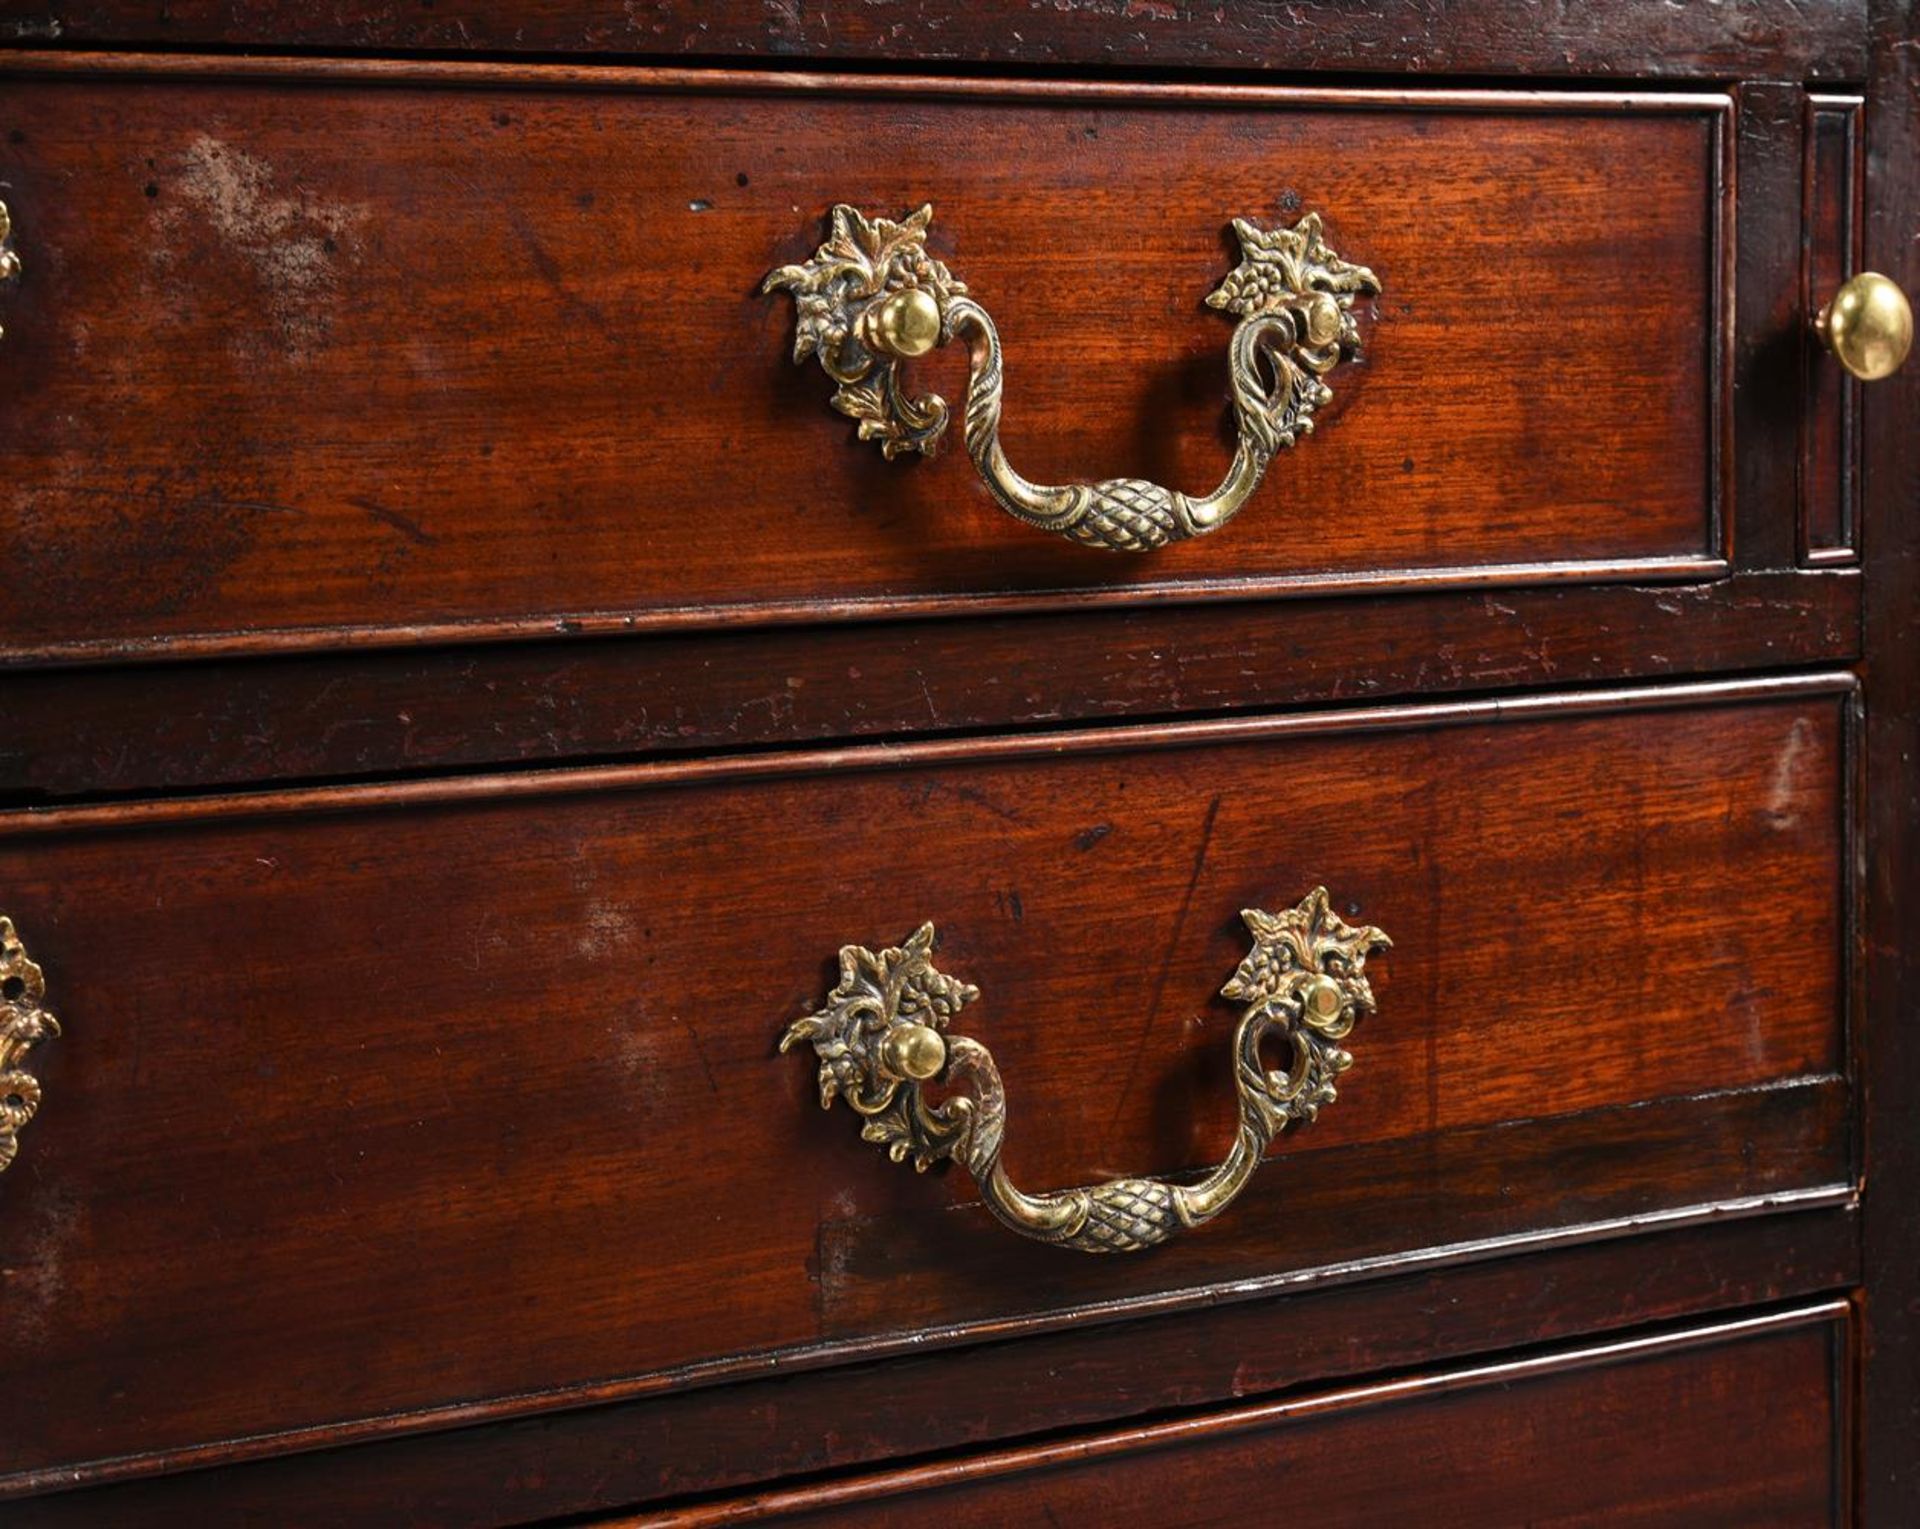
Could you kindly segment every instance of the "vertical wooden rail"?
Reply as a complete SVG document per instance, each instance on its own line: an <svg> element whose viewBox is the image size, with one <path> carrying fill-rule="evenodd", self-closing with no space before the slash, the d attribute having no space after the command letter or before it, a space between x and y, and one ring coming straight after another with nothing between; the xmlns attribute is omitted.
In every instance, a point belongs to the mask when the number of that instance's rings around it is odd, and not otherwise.
<svg viewBox="0 0 1920 1529"><path fill-rule="evenodd" d="M1864 1266L1867 1289L1859 1504L1862 1523L1887 1526L1920 1524L1920 1320L1920 1218L1914 1211L1913 1185L1920 1180L1920 377L1910 371L1863 393L1864 462L1863 549L1867 567L1865 688L1868 797L1866 804L1866 995L1858 1041L1866 1086L1864 1133ZM1873 67L1866 105L1867 190L1866 262L1913 291L1920 279L1920 5L1916 0L1873 0Z"/></svg>

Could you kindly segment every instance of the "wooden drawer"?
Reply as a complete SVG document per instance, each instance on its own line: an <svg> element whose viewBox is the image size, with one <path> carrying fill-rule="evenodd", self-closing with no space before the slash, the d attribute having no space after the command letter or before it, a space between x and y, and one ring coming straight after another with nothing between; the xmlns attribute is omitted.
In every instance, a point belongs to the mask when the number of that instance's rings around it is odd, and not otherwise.
<svg viewBox="0 0 1920 1529"><path fill-rule="evenodd" d="M886 1525L924 1518L955 1526L1087 1522L1144 1526L1271 1524L1283 1496L1317 1527L1443 1522L1478 1526L1598 1523L1799 1528L1849 1523L1849 1308L1834 1302L1782 1314L1476 1368L1416 1376L1153 1426L622 1521L626 1529L662 1529L764 1521Z"/></svg>
<svg viewBox="0 0 1920 1529"><path fill-rule="evenodd" d="M977 0L924 0L900 17L840 3L770 13L756 0L705 0L693 25L680 0L626 0L618 17L578 0L443 0L431 7L395 11L385 0L343 0L320 10L302 0L252 0L242 9L205 0L181 0L159 12L146 0L17 0L8 17L8 36L23 42L59 38L69 45L411 51L463 54L593 55L642 47L655 54L701 58L855 60L883 66L914 58L931 64L1066 69L1187 69L1536 76L1542 78L1860 80L1869 72L1864 13L1857 0L1808 11L1799 0L1749 0L1738 24L1688 8L1570 7L1546 13L1510 0L1458 0L1439 13L1425 0L1380 0L1364 9L1246 15L1234 11L1029 7L1012 14Z"/></svg>
<svg viewBox="0 0 1920 1529"><path fill-rule="evenodd" d="M0 167L25 276L0 298L8 365L0 369L0 552L9 568L0 655L20 661L720 624L1443 583L1713 576L1723 570L1730 98L1716 94L1402 92L861 80L820 76L88 58L9 59L0 97ZM1201 302L1230 267L1228 219L1320 213L1339 252L1378 271L1386 290L1363 310L1365 361L1338 368L1318 435L1280 457L1253 503L1221 533L1142 557L1106 556L1023 527L995 509L962 453L937 464L887 463L830 409L819 368L791 366L792 302L757 291L768 270L811 253L841 200L890 216L934 202L933 247L991 308L1009 345L1006 444L1018 468L1041 480L1140 476L1199 492L1224 471L1227 325ZM962 396L956 345L918 365L929 385ZM1635 364L1640 335L1658 335L1659 365Z"/></svg>
<svg viewBox="0 0 1920 1529"><path fill-rule="evenodd" d="M0 1400L0 1463L13 1490L150 1468L210 1440L244 1440L240 1452L450 1422L899 1350L1362 1275L1374 1259L1445 1261L1682 1219L1848 1199L1852 1178L1844 1017L1849 679L1835 676L1342 713L21 814L0 818L0 883L66 1032L33 1054L47 1099L2 1187L0 1337L33 1384ZM880 944L937 919L942 965L986 990L966 1026L997 1054L1013 1101L1007 1163L1029 1187L1078 1183L1111 1171L1174 1173L1220 1159L1232 1129L1228 1010L1212 996L1244 952L1236 911L1293 899L1318 881L1398 942L1373 968L1381 1010L1350 1041L1358 1063L1318 1123L1282 1137L1275 1162L1218 1224L1143 1256L1092 1259L1016 1239L990 1221L968 1181L906 1173L816 1106L812 1061L773 1053L780 1028L820 1003L842 943Z"/></svg>

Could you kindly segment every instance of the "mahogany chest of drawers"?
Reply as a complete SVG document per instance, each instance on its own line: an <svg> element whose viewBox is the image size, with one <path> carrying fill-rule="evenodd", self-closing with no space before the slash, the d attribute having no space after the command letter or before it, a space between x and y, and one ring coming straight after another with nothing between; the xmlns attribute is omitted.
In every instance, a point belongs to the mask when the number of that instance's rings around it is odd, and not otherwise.
<svg viewBox="0 0 1920 1529"><path fill-rule="evenodd" d="M1646 5L755 4L10 0L0 22L0 1349L0 1520L10 1524L1052 1523L1905 1524L1920 1521L1920 971L1908 938L1920 856L1920 409L1903 355L1920 263L1920 17L1902 0Z"/></svg>

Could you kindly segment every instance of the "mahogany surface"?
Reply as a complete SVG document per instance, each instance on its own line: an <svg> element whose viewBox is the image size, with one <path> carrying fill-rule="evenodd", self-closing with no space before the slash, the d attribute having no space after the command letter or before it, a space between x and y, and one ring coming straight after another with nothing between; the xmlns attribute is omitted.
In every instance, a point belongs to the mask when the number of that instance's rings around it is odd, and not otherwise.
<svg viewBox="0 0 1920 1529"><path fill-rule="evenodd" d="M1846 1522L1849 1488L1843 1439L1848 1308L1832 1303L1771 1318L1368 1386L849 1482L625 1520L621 1529L661 1529L771 1521L865 1525L897 1523L904 1493L915 1493L909 1511L959 1526L1077 1522L1162 1526L1267 1525L1283 1489L1310 1499L1314 1521L1343 1527L1398 1522L1415 1507L1432 1522L1495 1527L1542 1524L1775 1526L1785 1529Z"/></svg>
<svg viewBox="0 0 1920 1529"><path fill-rule="evenodd" d="M1058 736L98 808L0 818L0 876L81 1044L49 1048L29 1175L10 1176L7 1345L40 1379L6 1401L0 1448L10 1474L530 1392L728 1365L733 1356L1066 1316L1096 1303L1192 1301L1211 1288L1440 1246L1762 1196L1844 1196L1850 1171L1843 939L1847 681L1834 678ZM902 1171L815 1104L811 1061L772 1053L779 1027L820 1002L841 944L895 942L925 918L942 926L941 964L986 992L966 1018L997 1055L1011 1088L1010 1168L1037 1186L1201 1166L1223 1153L1231 1122L1226 1008L1209 1000L1244 951L1237 910L1292 901L1316 883L1397 938L1341 1097L1219 1227L1148 1258L1070 1259L993 1227L965 1181Z"/></svg>
<svg viewBox="0 0 1920 1529"><path fill-rule="evenodd" d="M1886 1192L1864 1196L1864 1379L1859 1462L1863 1521L1891 1526L1920 1521L1920 1341L1920 1218L1910 1213L1920 1168L1920 940L1915 939L1920 879L1920 531L1913 486L1920 481L1920 395L1910 374L1900 392L1863 398L1863 550L1874 584L1864 612L1866 707L1863 770L1866 821L1860 1051L1871 1085L1863 1110L1863 1171ZM1864 258L1912 291L1920 290L1920 250L1912 235L1920 219L1920 11L1912 0L1875 0L1874 62L1865 120L1867 199Z"/></svg>
<svg viewBox="0 0 1920 1529"><path fill-rule="evenodd" d="M413 1522L499 1527L813 1474L1175 1409L1217 1405L1360 1374L1397 1373L1468 1356L1814 1295L1858 1281L1856 1213L1848 1208L1642 1222L1616 1236L1541 1247L1509 1246L1478 1260L1411 1257L1351 1278L1310 1281L1265 1297L860 1363L767 1376L424 1433L397 1426L351 1448L282 1453L271 1440L199 1453L201 1469L153 1476L135 1463L91 1473L115 1485L9 1502L6 1519L30 1529L175 1529L181 1522L270 1522L288 1529L359 1529L405 1508Z"/></svg>
<svg viewBox="0 0 1920 1529"><path fill-rule="evenodd" d="M290 0L8 0L0 9L0 35L29 45L56 42L173 47L205 45L468 52L573 53L696 58L942 62L1142 71L1200 68L1284 73L1330 71L1674 78L1860 79L1865 71L1867 0L1744 0L1737 6L1541 3L1537 0L1373 0L1363 5L1244 0L1222 6L1101 0L914 0L902 5L767 4L760 0L634 0L612 9L566 0L437 0L433 5L399 6L380 0L338 0L325 6Z"/></svg>
<svg viewBox="0 0 1920 1529"><path fill-rule="evenodd" d="M20 924L65 1030L28 1059L46 1094L0 1192L0 1522L29 1528L842 1522L1845 1524L1920 1524L1920 512L1920 364L1869 388L1844 381L1808 325L1835 282L1869 267L1920 293L1920 0L1117 3L1113 0L430 0L0 0L0 184L23 272L0 291L0 911ZM934 201L933 247L997 316L1008 351L1006 447L1029 476L1212 483L1228 456L1224 322L1200 303L1232 261L1226 219L1323 213L1334 246L1385 280L1321 423L1222 534L1135 560L1060 545L995 510L959 448L908 466L856 441L760 277L812 250L836 199L892 215ZM985 989L961 1018L1006 1072L1012 1174L1030 1188L1207 1164L1231 1127L1223 980L1243 949L1236 913L1319 883L1393 935L1338 1103L1295 1132L1226 1217L1145 1257L1095 1260L1021 1242L991 1220L966 1179L894 1168L774 1038L832 985L834 948L940 924L939 963ZM957 402L957 347L914 373Z"/></svg>
<svg viewBox="0 0 1920 1529"><path fill-rule="evenodd" d="M444 65L405 75L319 64L247 80L61 72L57 57L0 84L0 168L28 274L0 301L11 365L0 372L0 552L10 571L0 650L20 660L560 631L584 616L621 628L1120 599L1451 577L1499 581L1709 575L1722 555L1724 96L1347 93L713 77L616 72L549 86L540 75ZM820 368L791 365L792 300L758 292L767 271L816 248L829 207L847 198L893 217L931 200L935 248L991 307L1009 344L1006 448L1040 482L1137 475L1199 492L1226 468L1226 324L1201 301L1230 267L1228 219L1323 213L1334 246L1382 274L1364 359L1334 376L1335 401L1230 529L1147 557L1095 556L1000 513L965 459L889 464L831 409ZM1660 314L1661 365L1623 365L1626 314ZM952 346L919 368L928 383L959 399L965 364Z"/></svg>
<svg viewBox="0 0 1920 1529"><path fill-rule="evenodd" d="M1114 608L966 621L879 622L820 628L647 638L576 635L548 642L19 672L0 681L0 793L18 802L282 781L417 775L482 766L559 763L829 741L1345 703L1849 662L1860 652L1860 578L1837 572L1745 575L1692 586L1618 585L1458 591L1392 600L1324 599Z"/></svg>
<svg viewBox="0 0 1920 1529"><path fill-rule="evenodd" d="M1859 433L1860 385L1832 364L1811 334L1803 334L1804 393L1810 405L1802 415L1803 506L1799 550L1804 562L1829 565L1854 561L1857 556L1860 482ZM1815 311L1861 263L1862 99L1851 95L1819 95L1806 99L1804 175L1805 225L1802 308Z"/></svg>

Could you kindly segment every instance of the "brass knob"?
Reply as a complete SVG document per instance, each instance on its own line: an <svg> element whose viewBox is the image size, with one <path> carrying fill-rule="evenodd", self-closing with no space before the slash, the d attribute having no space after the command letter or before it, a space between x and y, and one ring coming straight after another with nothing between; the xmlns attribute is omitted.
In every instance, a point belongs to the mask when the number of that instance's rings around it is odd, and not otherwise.
<svg viewBox="0 0 1920 1529"><path fill-rule="evenodd" d="M939 342L941 335L941 314L936 301L930 293L918 287L908 287L870 306L864 313L866 341L872 349L897 358L916 358L930 353Z"/></svg>
<svg viewBox="0 0 1920 1529"><path fill-rule="evenodd" d="M1303 986L1300 995L1304 1016L1323 1029L1338 1022L1344 1001L1341 987L1335 979L1325 974L1316 974Z"/></svg>
<svg viewBox="0 0 1920 1529"><path fill-rule="evenodd" d="M1815 328L1820 340L1850 374L1864 382L1886 378L1902 365L1912 344L1913 314L1907 297L1893 280L1874 272L1862 272L1844 283L1816 318Z"/></svg>
<svg viewBox="0 0 1920 1529"><path fill-rule="evenodd" d="M946 1064L947 1052L945 1039L938 1030L926 1025L906 1022L891 1026L882 1047L884 1065L899 1077L918 1082L928 1081L937 1077Z"/></svg>

